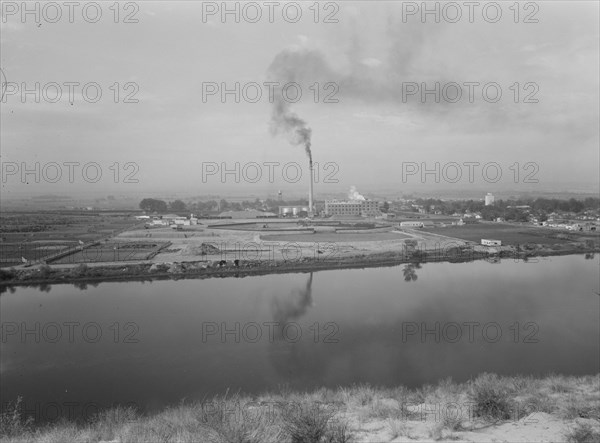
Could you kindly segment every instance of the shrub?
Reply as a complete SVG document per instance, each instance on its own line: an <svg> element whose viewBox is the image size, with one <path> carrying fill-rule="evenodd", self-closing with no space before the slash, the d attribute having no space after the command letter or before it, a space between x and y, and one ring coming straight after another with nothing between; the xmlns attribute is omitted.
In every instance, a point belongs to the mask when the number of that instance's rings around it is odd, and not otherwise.
<svg viewBox="0 0 600 443"><path fill-rule="evenodd" d="M15 402L9 402L5 410L0 413L0 437L10 437L17 436L21 437L31 431L33 424L33 418L31 417L24 419L21 414L21 409L22 397L18 397Z"/></svg>
<svg viewBox="0 0 600 443"><path fill-rule="evenodd" d="M42 264L39 269L41 279L42 278L49 278L52 273L52 268L47 264Z"/></svg>
<svg viewBox="0 0 600 443"><path fill-rule="evenodd" d="M552 414L557 408L556 401L547 394L542 392L541 392L527 396L524 400L515 404L516 408L516 414L515 419L520 419L531 414L542 412Z"/></svg>
<svg viewBox="0 0 600 443"><path fill-rule="evenodd" d="M566 380L564 376L555 375L548 377L548 383L550 386L550 390L555 393L564 393L573 391L573 386Z"/></svg>
<svg viewBox="0 0 600 443"><path fill-rule="evenodd" d="M352 389L360 405L364 406L368 404L372 403L375 397L375 390L370 386L366 384L362 384L353 386Z"/></svg>
<svg viewBox="0 0 600 443"><path fill-rule="evenodd" d="M490 421L505 420L511 418L511 410L509 400L508 389L497 375L484 373L478 377L471 383L469 395L474 404L473 414L477 417L481 417Z"/></svg>
<svg viewBox="0 0 600 443"><path fill-rule="evenodd" d="M0 281L8 280L12 280L16 275L16 273L14 269L1 269L0 267Z"/></svg>
<svg viewBox="0 0 600 443"><path fill-rule="evenodd" d="M446 406L443 408L441 424L443 428L451 429L449 430L453 431L459 431L463 429L462 421L463 421L462 411L458 402L454 402L450 403L442 403Z"/></svg>
<svg viewBox="0 0 600 443"><path fill-rule="evenodd" d="M600 441L600 432L596 431L590 424L586 423L577 423L577 425L573 428L565 435L567 442L572 443L595 443Z"/></svg>
<svg viewBox="0 0 600 443"><path fill-rule="evenodd" d="M352 437L351 433L348 428L348 424L337 420L333 420L328 423L328 428L323 439L322 440L326 443L347 443L351 441Z"/></svg>
<svg viewBox="0 0 600 443"><path fill-rule="evenodd" d="M90 431L94 436L96 440L112 440L116 439L118 433L126 424L135 422L138 418L137 411L131 407L126 407L118 406L111 409L101 411L90 418Z"/></svg>
<svg viewBox="0 0 600 443"><path fill-rule="evenodd" d="M370 406L366 415L370 418L374 418L385 419L394 418L398 419L403 417L403 410L400 404L394 405L387 401L374 401Z"/></svg>
<svg viewBox="0 0 600 443"><path fill-rule="evenodd" d="M281 431L278 426L274 426L270 414L263 414L260 409L248 414L240 413L245 402L237 395L228 398L226 395L222 397L217 397L212 401L201 406L195 420L203 427L208 429L217 436L218 441L222 441L230 443L264 443L281 441Z"/></svg>
<svg viewBox="0 0 600 443"><path fill-rule="evenodd" d="M85 263L81 263L76 267L72 269L72 275L75 277L82 277L86 275L88 271L88 267Z"/></svg>
<svg viewBox="0 0 600 443"><path fill-rule="evenodd" d="M391 434L391 439L395 439L401 436L407 435L407 425L405 421L401 420L394 419L390 419L387 423Z"/></svg>
<svg viewBox="0 0 600 443"><path fill-rule="evenodd" d="M319 404L302 403L304 404L298 404L299 408L291 408L284 411L283 418L283 427L285 432L290 436L292 443L320 443L324 441L334 442L335 440L326 439L331 436L330 422L334 415L334 411Z"/></svg>
<svg viewBox="0 0 600 443"><path fill-rule="evenodd" d="M568 419L586 418L600 419L600 405L596 402L591 401L574 396L569 398L561 408L560 413L561 417Z"/></svg>

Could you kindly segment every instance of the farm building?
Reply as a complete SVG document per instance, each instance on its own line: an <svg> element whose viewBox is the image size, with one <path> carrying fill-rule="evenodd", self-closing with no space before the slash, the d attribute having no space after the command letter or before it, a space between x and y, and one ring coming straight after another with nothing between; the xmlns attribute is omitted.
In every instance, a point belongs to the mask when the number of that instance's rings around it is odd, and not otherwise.
<svg viewBox="0 0 600 443"><path fill-rule="evenodd" d="M486 239L481 239L481 244L485 246L501 246L501 242L500 240Z"/></svg>

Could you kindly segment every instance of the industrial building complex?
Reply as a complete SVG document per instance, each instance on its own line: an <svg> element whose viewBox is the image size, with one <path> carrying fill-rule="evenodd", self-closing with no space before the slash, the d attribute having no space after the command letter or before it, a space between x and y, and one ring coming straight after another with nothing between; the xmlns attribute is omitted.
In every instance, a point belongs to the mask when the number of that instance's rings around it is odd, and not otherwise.
<svg viewBox="0 0 600 443"><path fill-rule="evenodd" d="M364 200L352 200L348 201L328 200L325 201L325 216L376 216L381 214L380 209L381 202L377 201L376 200Z"/></svg>

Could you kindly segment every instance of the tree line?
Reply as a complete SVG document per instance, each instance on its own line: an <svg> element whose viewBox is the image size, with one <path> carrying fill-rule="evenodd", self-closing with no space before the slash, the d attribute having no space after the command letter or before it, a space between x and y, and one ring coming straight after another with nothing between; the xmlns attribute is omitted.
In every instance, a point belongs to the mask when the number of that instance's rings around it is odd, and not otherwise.
<svg viewBox="0 0 600 443"><path fill-rule="evenodd" d="M204 201L195 201L186 203L180 200L169 202L163 200L151 198L145 198L140 202L139 207L146 212L151 213L159 213L173 212L177 213L186 212L192 212L199 215L227 211L241 211L247 209L252 209L261 211L278 213L278 207L288 205L308 205L308 200L298 200L286 201L273 199L269 199L262 201L256 198L254 201L230 202L225 199Z"/></svg>
<svg viewBox="0 0 600 443"><path fill-rule="evenodd" d="M600 198L589 197L582 200L572 199L553 199L545 198L496 200L493 205L485 206L485 202L478 200L447 200L418 198L409 202L423 207L427 213L439 212L444 215L461 214L468 212L479 212L484 220L492 220L501 216L504 220L527 221L529 214L537 216L540 221L545 221L550 213L559 211L579 214L587 210L597 211L600 206ZM245 200L241 202L230 202L225 199L218 200L196 201L186 203L181 200L176 200L169 202L163 200L151 198L145 198L140 202L139 208L149 213L184 212L192 212L199 215L208 214L213 214L226 211L241 211L247 209L278 213L278 206L306 206L309 201L300 199L287 201L275 199L258 200L258 198L253 201ZM383 212L387 212L390 206L386 201L383 206ZM517 208L517 206L530 206L528 211Z"/></svg>
<svg viewBox="0 0 600 443"><path fill-rule="evenodd" d="M422 206L426 212L440 211L443 215L462 214L468 212L479 212L484 220L492 220L501 217L508 221L527 221L530 214L536 216L539 221L546 221L549 213L558 212L567 212L579 214L585 211L598 211L600 204L600 198L589 197L582 200L572 199L553 199L545 198L496 200L493 205L486 206L483 201L475 200L457 200L445 201L437 199L415 199L415 204ZM530 206L527 210L522 209L517 206Z"/></svg>

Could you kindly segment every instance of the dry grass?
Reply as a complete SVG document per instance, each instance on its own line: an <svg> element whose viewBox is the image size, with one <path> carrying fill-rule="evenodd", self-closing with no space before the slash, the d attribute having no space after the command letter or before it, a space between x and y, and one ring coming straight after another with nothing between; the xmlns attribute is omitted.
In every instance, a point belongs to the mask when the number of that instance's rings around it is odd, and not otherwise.
<svg viewBox="0 0 600 443"><path fill-rule="evenodd" d="M542 412L549 413L566 424L564 438L573 442L598 441L598 430L595 424L600 420L600 385L598 376L572 377L552 375L542 379L527 377L500 377L493 374L483 374L466 383L456 383L449 379L413 390L402 387L378 388L364 384L335 389L321 388L308 393L295 392L285 385L279 387L273 392L254 397L227 394L201 403L185 404L170 408L149 417L129 408L116 408L102 412L86 423L59 422L51 425L35 424L21 416L20 401L14 403L0 415L0 442L86 442L117 441L121 443L152 442L267 443L348 443L364 423L378 423L392 439L404 436L410 438L420 429L426 429L424 438L450 440L457 438L455 433L509 420L519 420L531 414Z"/></svg>
<svg viewBox="0 0 600 443"><path fill-rule="evenodd" d="M596 431L590 424L586 423L578 423L568 431L565 435L566 441L569 443L596 443L600 441L600 432Z"/></svg>

